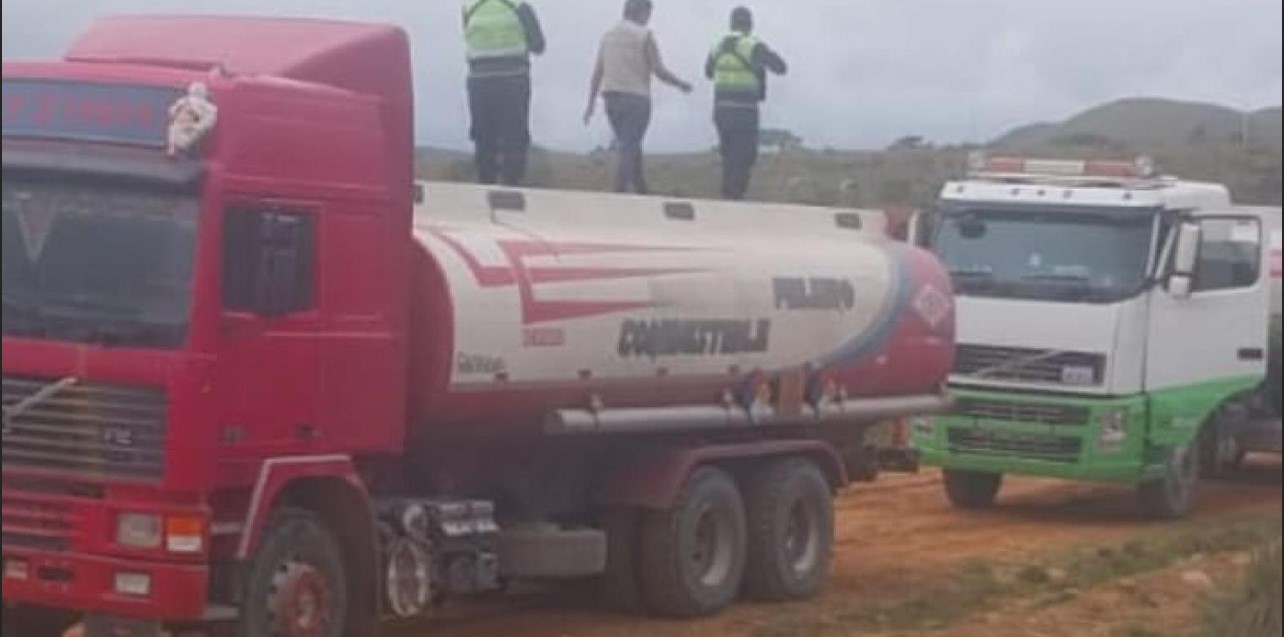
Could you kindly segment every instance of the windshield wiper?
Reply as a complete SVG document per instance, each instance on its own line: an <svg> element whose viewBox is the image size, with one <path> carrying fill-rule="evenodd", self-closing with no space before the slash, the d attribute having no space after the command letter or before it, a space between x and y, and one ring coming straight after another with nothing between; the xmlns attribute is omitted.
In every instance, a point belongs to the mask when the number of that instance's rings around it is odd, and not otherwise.
<svg viewBox="0 0 1284 637"><path fill-rule="evenodd" d="M79 296L55 296L45 300L45 307L97 314L107 314L117 318L134 318L144 313L142 309L136 306L93 297Z"/></svg>
<svg viewBox="0 0 1284 637"><path fill-rule="evenodd" d="M961 268L959 269L950 269L949 274L954 277L973 279L986 279L991 280L995 278L994 272L990 269L982 268Z"/></svg>
<svg viewBox="0 0 1284 637"><path fill-rule="evenodd" d="M1031 281L1037 281L1059 283L1076 283L1086 285L1092 285L1092 279L1087 275L1069 274L1039 273L1037 274L1031 274L1022 276L1022 280Z"/></svg>
<svg viewBox="0 0 1284 637"><path fill-rule="evenodd" d="M1050 293L1061 299L1072 301L1083 301L1089 299L1096 290L1090 277L1084 275L1066 274L1041 273L1021 276L1022 281L1029 282L1054 284L1049 288Z"/></svg>

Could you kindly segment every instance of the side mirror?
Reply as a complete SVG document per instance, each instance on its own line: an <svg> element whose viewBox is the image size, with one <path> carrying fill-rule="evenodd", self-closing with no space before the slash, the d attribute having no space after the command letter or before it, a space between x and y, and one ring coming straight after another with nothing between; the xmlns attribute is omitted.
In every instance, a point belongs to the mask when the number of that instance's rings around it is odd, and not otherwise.
<svg viewBox="0 0 1284 637"><path fill-rule="evenodd" d="M1193 291L1193 283L1199 259L1202 240L1202 229L1199 224L1191 222L1183 222L1177 230L1178 234L1174 248L1174 254L1168 282L1169 293L1176 298L1188 298Z"/></svg>
<svg viewBox="0 0 1284 637"><path fill-rule="evenodd" d="M939 213L937 209L929 208L915 212L909 220L906 239L909 244L922 248L930 249L935 232L936 225L939 219Z"/></svg>
<svg viewBox="0 0 1284 637"><path fill-rule="evenodd" d="M1174 275L1169 278L1167 289L1169 294L1173 297L1180 300L1184 300L1190 298L1193 292L1193 278L1186 275Z"/></svg>

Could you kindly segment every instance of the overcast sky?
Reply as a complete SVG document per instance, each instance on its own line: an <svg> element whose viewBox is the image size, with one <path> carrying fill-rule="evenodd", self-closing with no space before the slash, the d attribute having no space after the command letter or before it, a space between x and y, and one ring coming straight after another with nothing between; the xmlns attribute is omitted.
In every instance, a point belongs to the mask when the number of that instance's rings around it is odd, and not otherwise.
<svg viewBox="0 0 1284 637"><path fill-rule="evenodd" d="M1281 104L1281 0L743 0L757 12L759 34L791 63L790 76L774 81L764 115L765 125L790 128L814 147L877 147L908 133L939 141L986 140L1024 122L1061 119L1083 108L1117 97L1144 95L1217 102L1243 109ZM185 12L254 13L377 20L405 26L415 44L419 142L462 149L468 145L458 1L442 0L2 0L2 44L5 59L55 56L96 15L129 12ZM537 143L556 148L585 149L608 142L609 134L602 120L586 130L580 121L592 58L601 32L616 22L622 0L533 0L550 40L549 53L536 62L533 128ZM705 54L724 29L727 13L737 0L657 0L653 27L670 67L693 82L700 79ZM713 146L709 86L702 81L690 97L660 88L649 146L657 150L701 149Z"/></svg>

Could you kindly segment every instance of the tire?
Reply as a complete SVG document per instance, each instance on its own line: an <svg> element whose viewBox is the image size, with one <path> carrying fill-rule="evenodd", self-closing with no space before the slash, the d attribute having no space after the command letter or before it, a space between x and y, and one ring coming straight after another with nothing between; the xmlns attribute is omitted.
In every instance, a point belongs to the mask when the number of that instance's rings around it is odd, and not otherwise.
<svg viewBox="0 0 1284 637"><path fill-rule="evenodd" d="M748 528L748 558L745 580L745 593L752 599L773 602L802 600L815 596L828 576L832 557L834 530L833 495L828 481L813 462L800 458L773 461L751 477L746 496Z"/></svg>
<svg viewBox="0 0 1284 637"><path fill-rule="evenodd" d="M1002 474L969 471L944 470L944 479L946 494L950 502L957 508L971 510L975 510L991 508L995 502L1002 485L1003 478Z"/></svg>
<svg viewBox="0 0 1284 637"><path fill-rule="evenodd" d="M349 600L343 554L338 541L320 518L309 511L288 508L277 511L270 520L249 569L239 635L246 637L343 637L348 633Z"/></svg>
<svg viewBox="0 0 1284 637"><path fill-rule="evenodd" d="M1238 441L1229 431L1236 420L1247 421L1250 417L1245 413L1235 414L1232 406L1227 405L1220 408L1204 427L1198 438L1198 451L1201 464L1200 473L1201 477L1218 478L1230 477L1239 470L1247 454Z"/></svg>
<svg viewBox="0 0 1284 637"><path fill-rule="evenodd" d="M600 592L604 606L613 611L631 614L642 614L645 609L639 578L640 532L641 515L637 509L627 508L616 508L605 512L602 521L603 530L607 533L607 563L605 572L600 581Z"/></svg>
<svg viewBox="0 0 1284 637"><path fill-rule="evenodd" d="M1163 478L1141 484L1138 491L1140 504L1143 513L1148 517L1161 520L1175 520L1185 517L1193 506L1200 476L1200 454L1198 450L1187 447L1176 450L1171 455Z"/></svg>
<svg viewBox="0 0 1284 637"><path fill-rule="evenodd" d="M76 615L48 609L24 606L10 606L6 604L3 610L3 618L0 622L3 635L16 635L24 637L61 637L65 631L76 623Z"/></svg>
<svg viewBox="0 0 1284 637"><path fill-rule="evenodd" d="M712 467L701 467L691 473L670 510L645 513L642 526L640 571L644 597L649 611L660 616L676 618L689 618L711 615L729 606L739 594L745 568L747 540L746 523L742 498L735 482L725 471Z"/></svg>

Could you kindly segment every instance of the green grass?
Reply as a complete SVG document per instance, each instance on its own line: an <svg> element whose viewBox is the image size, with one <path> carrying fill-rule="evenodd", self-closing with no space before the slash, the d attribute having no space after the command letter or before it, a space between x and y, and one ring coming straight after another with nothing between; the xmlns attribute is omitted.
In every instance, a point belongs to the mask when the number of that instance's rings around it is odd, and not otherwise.
<svg viewBox="0 0 1284 637"><path fill-rule="evenodd" d="M1204 635L1208 637L1275 637L1281 635L1284 628L1281 605L1284 594L1284 553L1278 538L1269 548L1257 552L1247 577L1238 589L1228 594L1214 597L1210 600L1206 614Z"/></svg>
<svg viewBox="0 0 1284 637"><path fill-rule="evenodd" d="M1029 600L1028 609L1035 611L1075 601L1082 591L1115 580L1164 569L1193 556L1252 550L1278 543L1284 524L1279 516L1252 516L1202 525L1164 529L1116 546L1095 546L1051 553L1018 563L972 561L942 575L935 583L909 599L890 605L859 606L830 612L782 613L769 623L756 625L751 637L793 637L844 634L860 631L898 631L942 629L994 609L1004 600ZM1273 586L1250 599L1236 599L1255 609L1269 597L1276 599L1274 621L1278 622L1279 581L1275 578ZM1259 637L1262 633L1211 632L1208 637ZM1256 574L1250 589L1256 591L1270 575ZM1139 628L1124 637L1142 637L1150 634ZM1273 554L1278 579L1279 549ZM1216 617L1242 613L1238 610L1228 610Z"/></svg>

